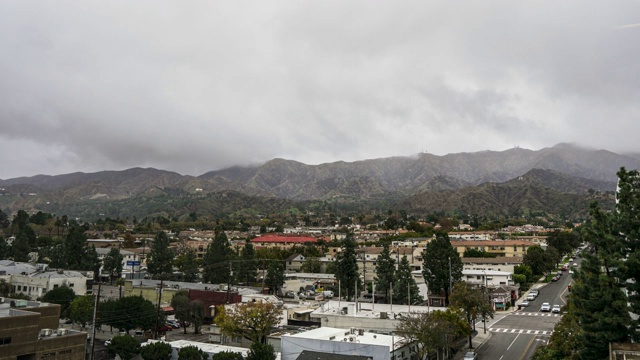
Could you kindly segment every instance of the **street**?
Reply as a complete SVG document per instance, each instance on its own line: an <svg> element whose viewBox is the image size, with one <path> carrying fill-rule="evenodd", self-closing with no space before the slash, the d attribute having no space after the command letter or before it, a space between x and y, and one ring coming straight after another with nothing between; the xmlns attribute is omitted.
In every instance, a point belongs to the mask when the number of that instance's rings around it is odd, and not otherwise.
<svg viewBox="0 0 640 360"><path fill-rule="evenodd" d="M507 360L516 359L520 360L531 359L536 349L547 342L551 335L554 327L561 319L562 315L549 312L540 312L541 303L548 302L551 306L556 305L566 306L566 299L572 275L567 271L563 271L563 274L558 281L548 283L539 287L539 295L535 300L529 301L529 306L507 314L500 314L487 324L488 329L491 333L491 337L477 349L480 359L486 359ZM526 296L526 293L521 295Z"/></svg>

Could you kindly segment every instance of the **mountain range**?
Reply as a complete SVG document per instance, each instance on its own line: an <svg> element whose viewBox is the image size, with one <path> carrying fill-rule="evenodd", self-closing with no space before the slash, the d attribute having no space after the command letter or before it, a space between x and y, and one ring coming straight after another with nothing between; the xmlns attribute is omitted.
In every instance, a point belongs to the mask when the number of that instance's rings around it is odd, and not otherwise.
<svg viewBox="0 0 640 360"><path fill-rule="evenodd" d="M0 180L0 206L5 212L19 209L57 213L88 219L104 216L123 217L159 214L179 217L194 211L218 216L246 211L261 213L284 211L290 208L316 208L322 204L358 209L404 209L419 212L442 211L446 212L502 214L547 212L580 215L596 194L614 191L619 168L640 169L640 157L564 144L540 150L512 149L504 151L488 151L450 154L442 156L424 153L411 157L393 157L350 162L341 161L317 165L309 165L290 160L274 159L260 165L245 167L238 166L208 172L199 176L191 176L150 168L134 168L121 171L81 172L54 176L42 175Z"/></svg>

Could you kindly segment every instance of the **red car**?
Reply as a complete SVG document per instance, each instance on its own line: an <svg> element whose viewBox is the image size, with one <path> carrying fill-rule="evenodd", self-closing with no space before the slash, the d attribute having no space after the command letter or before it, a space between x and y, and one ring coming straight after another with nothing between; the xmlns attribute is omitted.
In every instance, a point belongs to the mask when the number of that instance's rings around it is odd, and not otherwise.
<svg viewBox="0 0 640 360"><path fill-rule="evenodd" d="M170 325L167 325L160 327L156 330L159 332L161 332L172 331L172 327Z"/></svg>

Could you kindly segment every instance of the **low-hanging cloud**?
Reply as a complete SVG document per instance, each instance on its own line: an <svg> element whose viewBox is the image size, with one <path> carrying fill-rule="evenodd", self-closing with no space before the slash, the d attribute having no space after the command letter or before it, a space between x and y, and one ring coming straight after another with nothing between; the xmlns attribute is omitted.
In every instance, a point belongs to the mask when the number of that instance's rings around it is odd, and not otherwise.
<svg viewBox="0 0 640 360"><path fill-rule="evenodd" d="M574 1L408 2L325 1L160 3L151 1L55 2L4 1L0 3L0 139L4 149L0 178L135 167L154 167L194 175L229 166L258 163L277 157L312 163L408 155L424 150L438 154L467 151L503 150L517 145L536 149L567 141L620 152L638 151L636 135L640 129L640 85L638 12L640 5L633 2Z"/></svg>

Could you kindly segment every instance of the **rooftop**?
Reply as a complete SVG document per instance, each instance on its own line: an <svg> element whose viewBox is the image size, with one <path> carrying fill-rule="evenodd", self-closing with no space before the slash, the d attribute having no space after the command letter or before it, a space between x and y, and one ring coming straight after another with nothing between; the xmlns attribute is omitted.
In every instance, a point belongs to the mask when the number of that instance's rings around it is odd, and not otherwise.
<svg viewBox="0 0 640 360"><path fill-rule="evenodd" d="M322 327L291 335L284 335L283 337L289 336L290 337L341 342L350 342L362 344L377 345L381 345L388 346L390 350L394 343L396 349L403 346L403 337L372 333L357 329L342 329L327 327Z"/></svg>

